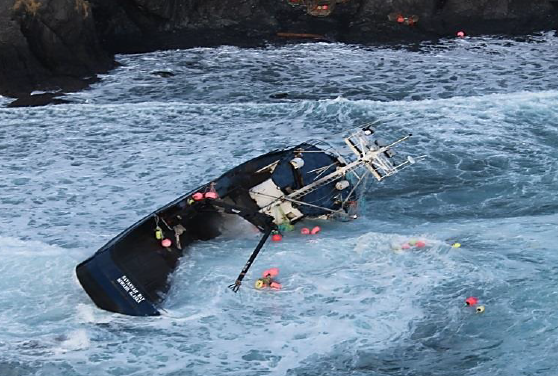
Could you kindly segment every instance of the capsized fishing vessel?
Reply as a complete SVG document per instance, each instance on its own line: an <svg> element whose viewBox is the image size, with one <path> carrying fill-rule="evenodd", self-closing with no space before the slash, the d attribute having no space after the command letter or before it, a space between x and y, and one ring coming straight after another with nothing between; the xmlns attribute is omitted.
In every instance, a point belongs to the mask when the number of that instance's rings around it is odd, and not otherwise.
<svg viewBox="0 0 558 376"><path fill-rule="evenodd" d="M412 135L407 135L389 144L375 138L375 132L370 124L344 137L345 144L352 153L340 153L323 141L309 141L287 149L270 152L243 163L211 181L180 197L137 222L110 241L89 258L75 268L80 284L98 307L108 311L137 316L152 316L160 314L160 307L170 287L171 275L178 265L181 256L185 254L192 243L216 238L221 234L224 224L230 216L240 217L257 227L264 234L236 279L229 287L235 292L240 288L243 279L268 238L274 232L285 232L291 230L296 222L309 218L354 219L357 200L369 176L380 181L415 163L415 159L408 157L399 161L392 148Z"/></svg>

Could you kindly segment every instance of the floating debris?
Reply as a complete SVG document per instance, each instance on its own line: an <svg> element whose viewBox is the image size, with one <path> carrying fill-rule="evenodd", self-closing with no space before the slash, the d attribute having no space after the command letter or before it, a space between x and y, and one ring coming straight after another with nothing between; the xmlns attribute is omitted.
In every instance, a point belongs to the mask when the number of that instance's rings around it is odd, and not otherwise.
<svg viewBox="0 0 558 376"><path fill-rule="evenodd" d="M388 20L409 26L413 26L414 25L419 21L419 17L416 15L405 16L401 13L397 12L393 12L393 13L388 14Z"/></svg>
<svg viewBox="0 0 558 376"><path fill-rule="evenodd" d="M335 8L337 4L344 3L348 2L350 0L286 0L293 6L302 6L306 8L306 12L310 15L317 17L326 17L331 15Z"/></svg>

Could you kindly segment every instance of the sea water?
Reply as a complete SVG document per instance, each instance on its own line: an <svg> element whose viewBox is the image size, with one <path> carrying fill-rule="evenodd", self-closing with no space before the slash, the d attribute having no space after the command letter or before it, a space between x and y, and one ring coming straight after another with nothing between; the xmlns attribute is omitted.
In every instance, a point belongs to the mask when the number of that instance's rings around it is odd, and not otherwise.
<svg viewBox="0 0 558 376"><path fill-rule="evenodd" d="M121 65L88 90L67 97L71 104L21 109L0 108L0 376L46 375L352 375L558 375L558 194L558 38L553 32L520 39L481 37L407 46L371 47L316 43L249 49L222 47L116 56ZM425 160L380 183L371 182L360 208L360 218L350 223L314 221L304 225L323 227L317 236L300 236L300 224L279 243L267 243L237 295L228 290L260 237L242 225L221 239L195 244L182 260L159 318L128 317L99 310L81 289L74 274L75 266L140 218L243 161L263 153L317 138L341 147L343 133L370 121L376 121L378 134L389 141L411 132L413 137L398 148L399 155L427 155ZM252 284L266 267L280 267L281 291L256 291ZM468 296L476 296L486 311L480 314L463 303ZM419 238L427 246L401 250L401 246Z"/></svg>

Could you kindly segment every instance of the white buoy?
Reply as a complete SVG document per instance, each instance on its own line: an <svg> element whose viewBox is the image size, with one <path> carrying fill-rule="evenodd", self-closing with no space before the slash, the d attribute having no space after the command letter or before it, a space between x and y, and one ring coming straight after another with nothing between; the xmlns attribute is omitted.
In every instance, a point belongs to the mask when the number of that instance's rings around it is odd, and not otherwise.
<svg viewBox="0 0 558 376"><path fill-rule="evenodd" d="M293 159L290 162L292 166L296 169L299 169L303 167L304 165L304 160L301 158L298 157Z"/></svg>
<svg viewBox="0 0 558 376"><path fill-rule="evenodd" d="M349 187L349 181L345 180L341 180L336 183L335 188L338 190L343 190Z"/></svg>

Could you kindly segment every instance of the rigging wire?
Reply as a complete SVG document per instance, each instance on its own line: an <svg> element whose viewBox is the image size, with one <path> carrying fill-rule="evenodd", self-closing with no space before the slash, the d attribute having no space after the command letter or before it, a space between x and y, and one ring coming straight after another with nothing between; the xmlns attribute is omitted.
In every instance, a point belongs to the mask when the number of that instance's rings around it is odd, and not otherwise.
<svg viewBox="0 0 558 376"><path fill-rule="evenodd" d="M317 205L310 203L305 202L289 198L285 196L277 197L263 193L259 192L252 192L252 193L264 196L271 198L273 198L277 201L283 200L292 202L297 204L304 205L312 207L317 208L335 213L341 212L342 210L343 209L335 210L331 209ZM316 200L312 202L319 201L317 200Z"/></svg>

